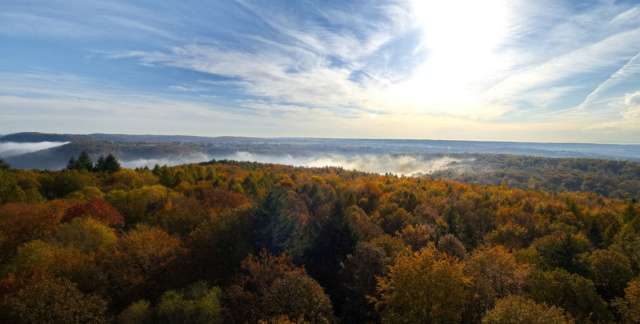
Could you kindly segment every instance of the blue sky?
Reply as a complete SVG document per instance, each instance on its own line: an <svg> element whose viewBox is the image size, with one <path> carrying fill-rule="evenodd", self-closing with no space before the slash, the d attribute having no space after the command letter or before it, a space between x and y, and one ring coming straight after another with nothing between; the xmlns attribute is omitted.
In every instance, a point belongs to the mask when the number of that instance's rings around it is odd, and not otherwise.
<svg viewBox="0 0 640 324"><path fill-rule="evenodd" d="M325 1L202 1L0 0L0 134L28 131L71 133L177 134L211 136L391 138L555 142L640 143L640 3L636 1L487 0Z"/></svg>

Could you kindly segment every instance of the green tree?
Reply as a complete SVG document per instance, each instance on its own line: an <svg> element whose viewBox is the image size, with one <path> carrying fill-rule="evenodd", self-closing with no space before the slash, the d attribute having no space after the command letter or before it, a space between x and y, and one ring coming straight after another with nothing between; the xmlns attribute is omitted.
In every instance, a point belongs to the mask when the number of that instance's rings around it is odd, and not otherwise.
<svg viewBox="0 0 640 324"><path fill-rule="evenodd" d="M100 156L95 166L94 170L100 172L105 172L110 174L119 171L121 168L121 164L112 153L108 154L106 158Z"/></svg>
<svg viewBox="0 0 640 324"><path fill-rule="evenodd" d="M76 170L76 169L78 166L78 162L75 157L75 156L72 155L69 160L66 166L66 169L71 170Z"/></svg>
<svg viewBox="0 0 640 324"><path fill-rule="evenodd" d="M88 186L96 186L97 182L95 175L87 172L81 172L77 170L62 170L53 174L53 177L45 179L42 183L42 188L43 196L49 199L64 198L68 195L76 191L79 191Z"/></svg>
<svg viewBox="0 0 640 324"><path fill-rule="evenodd" d="M540 258L541 266L547 270L552 270L556 268L562 268L572 273L584 275L587 271L587 264L583 257L588 252L593 250L591 243L583 234L554 233L537 239L532 243Z"/></svg>
<svg viewBox="0 0 640 324"><path fill-rule="evenodd" d="M78 158L77 163L78 167L75 168L77 169L81 169L89 171L93 171L93 162L89 155L86 151L82 151Z"/></svg>
<svg viewBox="0 0 640 324"><path fill-rule="evenodd" d="M0 170L7 170L11 169L11 168L10 164L5 161L4 159L0 158Z"/></svg>
<svg viewBox="0 0 640 324"><path fill-rule="evenodd" d="M359 242L352 253L348 255L346 259L341 265L341 280L345 294L341 318L343 323L370 323L379 322L380 318L373 305L366 297L376 295L376 278L386 276L388 268L392 263L392 259L388 257L383 249L368 242Z"/></svg>
<svg viewBox="0 0 640 324"><path fill-rule="evenodd" d="M550 305L561 307L582 321L592 320L602 322L611 321L611 316L607 309L607 304L597 293L594 285L592 281L578 275L570 273L564 269L558 269L551 271L537 271L533 273L528 283L529 296L536 301L546 303Z"/></svg>
<svg viewBox="0 0 640 324"><path fill-rule="evenodd" d="M118 323L123 324L154 324L154 310L149 301L145 300L141 300L132 304L123 311L118 317Z"/></svg>
<svg viewBox="0 0 640 324"><path fill-rule="evenodd" d="M39 267L45 270L50 265L55 252L53 247L49 244L41 240L33 240L19 247L15 256L8 262L0 266L0 278L6 277L8 274L18 275L35 267Z"/></svg>
<svg viewBox="0 0 640 324"><path fill-rule="evenodd" d="M182 290L170 290L161 295L158 305L155 307L156 317L156 323L173 323L195 324L204 323L211 324L222 323L222 308L220 300L222 293L221 289L217 287L208 287L207 283L203 281L199 281Z"/></svg>
<svg viewBox="0 0 640 324"><path fill-rule="evenodd" d="M113 246L117 241L117 236L113 229L102 223L90 218L75 218L70 222L60 227L52 236L52 241L64 248L77 250L84 253L97 250L99 248L105 248Z"/></svg>
<svg viewBox="0 0 640 324"><path fill-rule="evenodd" d="M627 284L633 277L633 272L631 268L631 264L628 258L620 252L613 250L607 249L605 250L596 250L588 257L589 269L589 277L593 280L599 294L607 300L611 300L616 297L622 297L624 294L624 290Z"/></svg>
<svg viewBox="0 0 640 324"><path fill-rule="evenodd" d="M302 254L303 245L302 247L301 214L308 214L304 203L297 198L294 193L290 192L285 189L280 187L276 187L270 191L264 199L259 204L252 217L252 227L254 231L255 242L257 242L258 248L264 248L275 254L286 252L297 257Z"/></svg>

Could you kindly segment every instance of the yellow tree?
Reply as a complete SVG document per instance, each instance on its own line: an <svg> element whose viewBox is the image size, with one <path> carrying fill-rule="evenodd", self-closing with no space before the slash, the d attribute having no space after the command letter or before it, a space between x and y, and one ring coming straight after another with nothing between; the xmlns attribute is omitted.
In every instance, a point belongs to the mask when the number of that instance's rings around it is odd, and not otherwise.
<svg viewBox="0 0 640 324"><path fill-rule="evenodd" d="M515 257L502 246L499 245L494 247L486 246L482 246L474 251L466 265L465 271L473 280L472 293L466 317L476 319L480 319L487 310L493 307L497 299L512 295L522 294L527 280L530 273L530 267L525 264L517 264Z"/></svg>
<svg viewBox="0 0 640 324"><path fill-rule="evenodd" d="M383 323L439 323L460 322L464 308L466 289L470 283L470 278L465 275L463 271L464 265L457 259L444 254L440 254L432 244L413 254L407 250L404 255L398 257L386 276L379 279L377 287L378 297L372 299L376 304L376 308L381 311Z"/></svg>
<svg viewBox="0 0 640 324"><path fill-rule="evenodd" d="M568 324L575 322L564 314L563 309L553 306L549 306L543 303L537 303L530 299L521 296L511 295L497 301L494 309L491 309L482 320L482 324Z"/></svg>

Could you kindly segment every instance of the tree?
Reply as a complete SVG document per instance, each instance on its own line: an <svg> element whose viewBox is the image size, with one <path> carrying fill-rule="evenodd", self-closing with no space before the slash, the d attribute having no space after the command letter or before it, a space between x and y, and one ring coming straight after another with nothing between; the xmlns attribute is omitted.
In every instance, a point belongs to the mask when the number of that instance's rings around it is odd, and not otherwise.
<svg viewBox="0 0 640 324"><path fill-rule="evenodd" d="M466 249L463 244L455 235L451 234L446 234L439 239L437 245L438 250L449 255L450 256L455 257L462 261L466 260L468 258L468 254Z"/></svg>
<svg viewBox="0 0 640 324"><path fill-rule="evenodd" d="M0 231L2 238L0 248L0 263L5 262L15 254L19 246L32 240L43 238L47 235L55 231L62 217L62 209L56 205L51 203L47 204L15 204L9 203L3 205L0 209Z"/></svg>
<svg viewBox="0 0 640 324"><path fill-rule="evenodd" d="M106 158L105 158L101 156L98 160L95 166L94 170L98 172L105 172L111 174L120 170L121 168L120 162L117 160L115 156L110 153L111 154L108 154Z"/></svg>
<svg viewBox="0 0 640 324"><path fill-rule="evenodd" d="M50 199L60 198L64 198L68 195L76 191L82 190L85 187L96 186L97 182L95 175L87 172L81 172L77 170L62 170L55 173L52 178L44 181L42 186L43 196Z"/></svg>
<svg viewBox="0 0 640 324"><path fill-rule="evenodd" d="M607 304L597 293L594 285L592 281L578 275L570 273L564 269L558 269L551 271L537 271L533 273L529 281L528 286L529 295L533 300L555 306L561 307L574 316L583 321L587 321L591 320L603 322L611 320L611 316L607 309Z"/></svg>
<svg viewBox="0 0 640 324"><path fill-rule="evenodd" d="M59 228L52 236L55 243L67 249L73 249L84 253L97 250L99 248L106 248L114 245L117 241L117 237L114 231L106 225L91 218L76 218Z"/></svg>
<svg viewBox="0 0 640 324"><path fill-rule="evenodd" d="M99 172L104 171L105 169L105 160L104 156L101 155L96 162L94 166L94 171ZM71 163L70 161L69 163Z"/></svg>
<svg viewBox="0 0 640 324"><path fill-rule="evenodd" d="M352 253L348 255L346 259L341 265L341 283L345 292L345 296L341 318L343 323L370 323L379 322L379 315L375 310L374 306L366 297L376 295L376 278L385 276L387 274L388 266L392 264L392 260L386 255L384 250L368 242L359 242Z"/></svg>
<svg viewBox="0 0 640 324"><path fill-rule="evenodd" d="M0 319L7 323L50 323L54 324L79 323L108 323L107 302L99 297L84 294L79 291L74 283L62 278L34 282L25 286L16 293L4 297L0 305Z"/></svg>
<svg viewBox="0 0 640 324"><path fill-rule="evenodd" d="M188 251L184 257L183 268L194 278L200 280L204 279L213 282L228 282L231 277L238 272L242 261L253 251L254 245L251 234L251 210L247 208L240 208L225 211L209 221L204 222L190 234L186 242Z"/></svg>
<svg viewBox="0 0 640 324"><path fill-rule="evenodd" d="M552 270L556 268L562 268L572 273L584 275L587 271L586 261L582 258L584 254L591 251L593 248L590 241L582 234L556 233L536 239L532 244L539 255L542 267L547 270Z"/></svg>
<svg viewBox="0 0 640 324"><path fill-rule="evenodd" d="M152 295L158 293L157 289L162 289L162 283L169 268L178 257L184 253L184 249L180 240L169 235L160 229L147 226L139 225L135 230L131 230L122 236L112 251L104 254L102 261L110 282L110 293L117 307L125 306L138 299L143 295Z"/></svg>
<svg viewBox="0 0 640 324"><path fill-rule="evenodd" d="M124 226L124 219L117 209L102 200L98 198L95 198L90 200L86 203L74 205L67 209L63 222L67 222L79 217L88 217L105 224L114 228L119 228Z"/></svg>
<svg viewBox="0 0 640 324"><path fill-rule="evenodd" d="M640 323L640 277L636 277L636 278L629 282L627 288L625 288L625 294L624 299L620 298L616 298L612 303L618 310L623 319L627 323Z"/></svg>
<svg viewBox="0 0 640 324"><path fill-rule="evenodd" d="M311 234L309 246L305 251L304 258L306 260L305 265L310 275L320 283L327 291L336 305L337 313L340 314L344 297L344 293L339 283L340 264L345 258L348 253L352 252L357 242L361 240L364 235L355 222L345 211L342 207L335 204L326 218L324 218L315 223L315 233Z"/></svg>
<svg viewBox="0 0 640 324"><path fill-rule="evenodd" d="M51 262L55 252L53 247L49 244L41 240L33 240L19 247L18 248L15 256L10 261L5 263L0 266L0 278L4 277L10 274L15 275L19 275L35 268L38 267L42 269L47 269Z"/></svg>
<svg viewBox="0 0 640 324"><path fill-rule="evenodd" d="M172 290L163 293L155 309L156 317L156 323L169 323L176 324L180 323L189 324L211 324L222 323L222 311L221 300L222 292L220 288L216 287L209 288L208 284L204 281L200 281L178 291Z"/></svg>
<svg viewBox="0 0 640 324"><path fill-rule="evenodd" d="M258 248L264 248L275 254L286 252L297 257L301 254L303 249L302 242L301 216L308 213L303 202L298 199L295 194L277 186L270 191L258 206L252 217L252 227L254 231L254 237L257 244Z"/></svg>
<svg viewBox="0 0 640 324"><path fill-rule="evenodd" d="M5 161L4 159L0 158L0 170L7 170L11 169L11 168L10 164Z"/></svg>
<svg viewBox="0 0 640 324"><path fill-rule="evenodd" d="M335 322L330 301L320 285L306 274L305 270L294 265L289 257L283 254L275 257L264 249L258 257L250 254L242 263L242 272L235 278L235 282L226 291L228 310L227 320L233 323L256 323L261 320L270 321L283 315L291 319L299 319L312 323L331 323Z"/></svg>
<svg viewBox="0 0 640 324"><path fill-rule="evenodd" d="M210 219L211 217L207 211L199 202L192 198L180 196L181 197L169 197L163 208L152 216L152 221L169 234L183 238L186 238L204 222Z"/></svg>
<svg viewBox="0 0 640 324"><path fill-rule="evenodd" d="M492 244L498 244L502 245L511 250L518 249L524 247L526 243L527 229L517 224L512 220L511 220L505 224L501 224L494 230L488 233L485 237L486 242Z"/></svg>
<svg viewBox="0 0 640 324"><path fill-rule="evenodd" d="M613 250L608 249L604 250L596 250L588 257L589 271L589 277L593 280L597 290L602 297L606 300L611 300L616 297L622 297L624 294L624 290L627 284L633 277L633 272L631 268L631 264L628 258L620 252Z"/></svg>
<svg viewBox="0 0 640 324"><path fill-rule="evenodd" d="M486 313L482 320L482 324L567 324L574 322L566 316L561 308L538 303L530 299L521 296L511 295L497 301L495 307Z"/></svg>
<svg viewBox="0 0 640 324"><path fill-rule="evenodd" d="M114 190L108 193L104 198L108 203L116 208L124 218L125 222L129 227L143 220L153 211L159 210L164 206L169 194L168 188L160 185L154 185L156 186L144 187L126 192L122 190Z"/></svg>
<svg viewBox="0 0 640 324"><path fill-rule="evenodd" d="M334 315L330 299L319 284L309 276L305 274L292 272L276 279L265 292L261 307L262 311L261 319L269 320L284 315L291 319L296 319L305 323L316 324L323 324L336 323L337 321Z"/></svg>
<svg viewBox="0 0 640 324"><path fill-rule="evenodd" d="M531 270L529 266L525 264L523 265L516 262L515 257L502 246L488 247L490 246L482 246L474 251L466 265L465 271L468 276L472 278L471 298L466 317L469 319L479 320L484 314L488 310L493 307L497 299L512 295L518 295L523 293L527 280Z"/></svg>
<svg viewBox="0 0 640 324"><path fill-rule="evenodd" d="M429 246L415 253L407 252L403 255L398 257L386 276L379 279L377 289L379 296L373 299L376 304L376 308L381 311L383 323L455 323L461 320L465 302L465 292L470 282L470 278L463 273L463 264L457 259L444 254L439 254L434 245Z"/></svg>
<svg viewBox="0 0 640 324"><path fill-rule="evenodd" d="M80 169L90 171L94 170L93 169L93 162L90 157L86 151L82 151L77 161L77 165L76 169Z"/></svg>
<svg viewBox="0 0 640 324"><path fill-rule="evenodd" d="M132 304L123 311L118 317L118 323L123 324L153 324L155 319L154 317L155 313L154 310L149 301L143 299L136 302Z"/></svg>
<svg viewBox="0 0 640 324"><path fill-rule="evenodd" d="M78 163L74 156L72 155L69 160L66 166L66 169L71 170L76 170Z"/></svg>

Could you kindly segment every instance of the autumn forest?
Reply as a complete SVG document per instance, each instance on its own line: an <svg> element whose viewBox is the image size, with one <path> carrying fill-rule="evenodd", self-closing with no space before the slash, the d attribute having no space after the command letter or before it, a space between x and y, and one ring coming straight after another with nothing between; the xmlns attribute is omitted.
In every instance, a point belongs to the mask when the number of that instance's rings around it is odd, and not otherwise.
<svg viewBox="0 0 640 324"><path fill-rule="evenodd" d="M121 168L113 156L94 165L85 155L59 171L15 169L0 159L0 323L614 323L640 323L640 206L638 202L640 163L579 159L556 159L529 173L502 168L487 179L458 174L413 177L359 172L335 167L312 168L222 160L197 164L131 169ZM530 160L512 157L512 164Z"/></svg>

